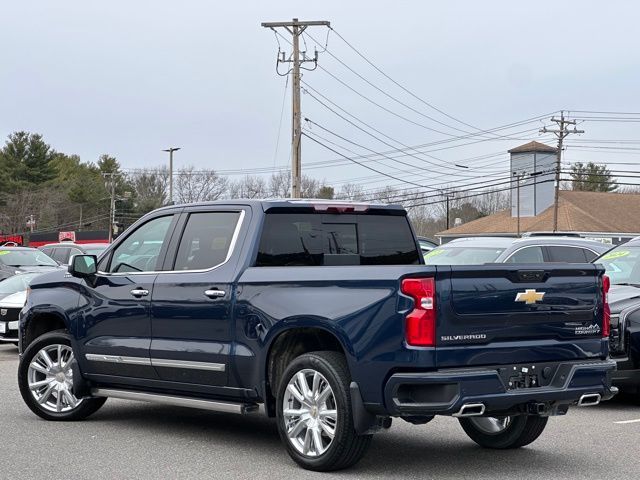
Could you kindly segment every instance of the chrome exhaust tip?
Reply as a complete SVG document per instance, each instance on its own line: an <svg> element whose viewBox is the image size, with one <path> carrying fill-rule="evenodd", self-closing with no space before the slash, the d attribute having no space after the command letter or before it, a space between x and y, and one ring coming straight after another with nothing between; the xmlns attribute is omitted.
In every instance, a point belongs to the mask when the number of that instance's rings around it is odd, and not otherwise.
<svg viewBox="0 0 640 480"><path fill-rule="evenodd" d="M454 417L463 417L480 416L485 413L485 405L481 403L472 403L468 404L463 404L459 411L451 415Z"/></svg>
<svg viewBox="0 0 640 480"><path fill-rule="evenodd" d="M582 395L578 401L577 405L581 407L594 406L599 404L601 400L601 395L596 393L586 394Z"/></svg>

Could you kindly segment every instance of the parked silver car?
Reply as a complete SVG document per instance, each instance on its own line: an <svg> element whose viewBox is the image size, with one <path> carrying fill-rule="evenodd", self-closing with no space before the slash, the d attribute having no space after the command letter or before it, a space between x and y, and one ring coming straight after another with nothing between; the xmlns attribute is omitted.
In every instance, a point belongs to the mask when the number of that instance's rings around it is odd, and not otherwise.
<svg viewBox="0 0 640 480"><path fill-rule="evenodd" d="M576 237L542 236L536 236L516 239L507 237L473 237L457 239L435 248L424 255L425 263L429 265L463 265L493 263L541 263L554 262L587 263L609 250L612 246L599 242Z"/></svg>

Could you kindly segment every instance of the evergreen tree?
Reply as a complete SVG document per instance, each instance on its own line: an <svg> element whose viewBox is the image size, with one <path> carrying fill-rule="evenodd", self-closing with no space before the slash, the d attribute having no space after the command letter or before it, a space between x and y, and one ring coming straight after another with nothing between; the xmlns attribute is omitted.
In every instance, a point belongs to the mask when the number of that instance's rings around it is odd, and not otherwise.
<svg viewBox="0 0 640 480"><path fill-rule="evenodd" d="M572 190L602 192L612 192L616 190L618 186L609 169L604 165L598 165L592 162L585 164L578 162L572 165L571 172L571 182Z"/></svg>

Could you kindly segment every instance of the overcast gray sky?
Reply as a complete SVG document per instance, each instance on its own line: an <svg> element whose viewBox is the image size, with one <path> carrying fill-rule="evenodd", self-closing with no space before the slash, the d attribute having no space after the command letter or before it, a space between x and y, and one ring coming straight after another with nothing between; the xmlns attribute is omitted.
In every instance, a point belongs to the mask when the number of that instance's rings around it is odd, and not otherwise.
<svg viewBox="0 0 640 480"><path fill-rule="evenodd" d="M44 1L3 2L2 51L0 74L0 137L17 130L40 132L56 150L79 154L84 161L95 161L102 152L115 155L125 168L152 167L167 161L162 148L180 145L175 164L227 170L288 164L291 107L287 95L278 156L274 159L285 81L275 73L276 40L273 33L260 27L260 22L292 19L324 19L377 65L421 97L451 115L477 127L490 128L562 109L640 112L638 26L640 6L637 2L547 1L527 2L507 1L395 1L235 1L119 1ZM379 104L426 126L445 130L446 136L412 125L366 102L320 70L304 73L304 80L336 103L401 143L417 145L446 139L463 133L441 126L405 108L363 83L327 54L320 54L320 65ZM417 110L463 130L470 129L442 116L390 84L333 34L329 36L329 50L375 84ZM326 127L375 151L390 148L343 122L304 94L303 114ZM443 165L486 154L502 152L525 141L490 141L434 152ZM639 123L584 122L585 139L640 140ZM375 173L353 165L307 171L334 184L350 180L373 182ZM637 160L633 152L582 151L568 149L567 160ZM337 157L306 139L303 145L303 165ZM493 173L507 168L506 155L469 164ZM308 31L323 44L327 32L323 27ZM387 162L386 173L403 166ZM428 167L414 158L404 158L408 163ZM445 168L433 169L442 177ZM328 136L315 126L313 132ZM352 145L359 154L368 152ZM378 178L379 184L394 182ZM542 126L541 122L522 129Z"/></svg>

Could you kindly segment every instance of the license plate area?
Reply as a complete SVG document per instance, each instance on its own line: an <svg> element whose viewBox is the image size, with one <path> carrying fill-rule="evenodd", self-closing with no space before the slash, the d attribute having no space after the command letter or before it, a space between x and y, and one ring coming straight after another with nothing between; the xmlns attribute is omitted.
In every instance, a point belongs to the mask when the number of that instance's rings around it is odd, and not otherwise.
<svg viewBox="0 0 640 480"><path fill-rule="evenodd" d="M507 366L498 368L498 372L507 390L520 390L550 386L558 372L559 363L531 363L527 364L520 364Z"/></svg>

